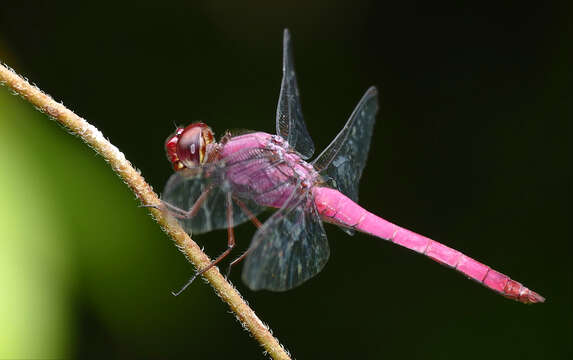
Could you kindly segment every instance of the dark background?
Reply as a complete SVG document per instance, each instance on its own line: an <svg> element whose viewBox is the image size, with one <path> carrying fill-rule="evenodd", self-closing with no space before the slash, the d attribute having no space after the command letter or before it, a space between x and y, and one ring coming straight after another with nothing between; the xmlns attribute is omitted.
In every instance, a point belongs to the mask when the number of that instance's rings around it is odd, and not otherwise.
<svg viewBox="0 0 573 360"><path fill-rule="evenodd" d="M567 6L505 2L493 6L404 2L390 6L366 1L269 2L256 0L239 6L233 2L145 1L134 4L97 2L92 6L49 1L33 3L3 2L0 6L0 59L99 128L160 192L171 172L162 145L176 125L205 120L218 135L228 128L247 128L272 132L281 75L281 37L284 26L291 29L304 114L311 134L320 150L334 137L367 87L375 84L379 89L381 106L361 187L360 203L376 214L467 253L547 297L547 304L527 306L506 299L419 255L360 233L352 238L332 226L326 226L332 249L331 260L321 274L299 288L285 293L251 292L240 282L240 268L230 278L261 317L296 358L473 359L564 359L572 357L573 321L571 239L571 25ZM208 286L198 281L179 297L169 295L191 276L193 269L104 162L79 141L4 89L0 89L0 309L0 358L192 358L196 359L263 358L262 351ZM194 238L213 256L226 247L226 233L221 231ZM236 229L240 247L247 247L254 230L248 223Z"/></svg>

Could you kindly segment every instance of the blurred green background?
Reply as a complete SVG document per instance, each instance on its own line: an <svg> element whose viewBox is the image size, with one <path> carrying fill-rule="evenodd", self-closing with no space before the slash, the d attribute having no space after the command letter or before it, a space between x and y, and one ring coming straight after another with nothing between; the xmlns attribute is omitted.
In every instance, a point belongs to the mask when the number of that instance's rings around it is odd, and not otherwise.
<svg viewBox="0 0 573 360"><path fill-rule="evenodd" d="M573 332L571 229L571 28L567 6L505 2L494 6L405 2L391 5L358 1L223 2L189 1L96 2L92 7L71 1L3 2L0 6L0 59L99 128L133 163L158 192L172 172L163 152L163 142L176 125L205 120L220 135L225 129L248 128L272 132L281 75L281 29L291 28L305 119L318 148L324 148L342 126L367 86L377 85L381 94L381 109L361 187L361 204L387 219L452 246L505 273L547 297L547 304L527 306L507 300L451 271L409 251L365 235L350 237L332 226L326 226L333 252L325 271L301 287L285 293L251 292L240 282L240 267L230 277L255 310L296 358L473 359L571 359ZM0 358L117 358L264 359L260 346L246 333L208 286L199 280L178 298L172 296L194 270L99 156L4 87L0 90ZM226 247L226 233L221 231L194 238L213 256ZM235 231L241 248L247 247L254 230L248 223Z"/></svg>

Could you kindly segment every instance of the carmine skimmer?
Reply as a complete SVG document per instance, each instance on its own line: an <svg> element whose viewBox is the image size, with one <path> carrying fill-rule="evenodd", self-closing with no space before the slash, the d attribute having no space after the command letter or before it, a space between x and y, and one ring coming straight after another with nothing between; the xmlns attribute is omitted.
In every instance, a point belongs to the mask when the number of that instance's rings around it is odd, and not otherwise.
<svg viewBox="0 0 573 360"><path fill-rule="evenodd" d="M167 182L162 198L164 209L177 218L185 230L194 235L217 229L228 229L228 248L207 267L198 272L181 291L191 283L193 279L213 266L230 253L235 244L233 227L250 220L258 227L248 250L230 264L229 268L246 257L242 277L249 288L282 291L298 286L320 272L329 258L329 246L322 222L338 225L350 234L360 231L411 249L459 272L508 298L525 303L543 302L544 298L521 284L454 249L391 223L369 212L358 205L358 184L365 165L378 106L376 87L369 88L357 105L344 127L326 149L311 162L306 162L314 154L314 146L303 119L294 67L289 31L285 29L283 41L283 75L276 116L276 136L259 131L237 135L226 134L217 143L210 128L201 122L177 130L166 142L167 155L176 171ZM256 216L267 208L279 209L262 224Z"/></svg>

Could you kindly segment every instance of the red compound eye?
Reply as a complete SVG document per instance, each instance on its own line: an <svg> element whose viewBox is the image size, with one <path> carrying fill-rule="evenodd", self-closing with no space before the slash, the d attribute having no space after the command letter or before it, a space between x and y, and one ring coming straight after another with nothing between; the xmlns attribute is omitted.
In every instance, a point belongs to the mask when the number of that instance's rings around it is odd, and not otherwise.
<svg viewBox="0 0 573 360"><path fill-rule="evenodd" d="M172 163L174 170L179 170L183 168L183 164L180 162L176 152L177 152L177 144L179 140L179 136L180 136L184 129L180 127L176 129L174 134L167 138L165 145L166 152L168 160Z"/></svg>
<svg viewBox="0 0 573 360"><path fill-rule="evenodd" d="M209 127L203 123L195 123L183 128L178 128L175 133L167 139L165 145L168 159L172 163L174 170L178 171L186 167L189 168L201 165L206 161L205 157L208 144L212 143L214 139L213 133Z"/></svg>

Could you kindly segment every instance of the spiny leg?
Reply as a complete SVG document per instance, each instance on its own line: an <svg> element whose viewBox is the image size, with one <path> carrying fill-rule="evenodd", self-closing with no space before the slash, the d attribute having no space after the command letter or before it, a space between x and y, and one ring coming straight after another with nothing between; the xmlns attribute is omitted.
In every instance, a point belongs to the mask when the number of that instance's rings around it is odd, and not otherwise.
<svg viewBox="0 0 573 360"><path fill-rule="evenodd" d="M180 294L199 276L203 274L214 266L227 256L235 246L235 239L233 225L233 217L232 200L231 195L229 192L227 195L227 219L228 241L228 248L206 267L195 274L180 290L176 292L172 292L173 296L177 296Z"/></svg>
<svg viewBox="0 0 573 360"><path fill-rule="evenodd" d="M261 228L262 224L258 219L246 206L242 201L235 197L234 198L235 200L239 206L242 210L248 216L250 220L257 228ZM251 249L249 248L242 254L237 258L235 259L228 265L226 273L226 277L228 278L230 274L232 267L244 259L249 253Z"/></svg>

